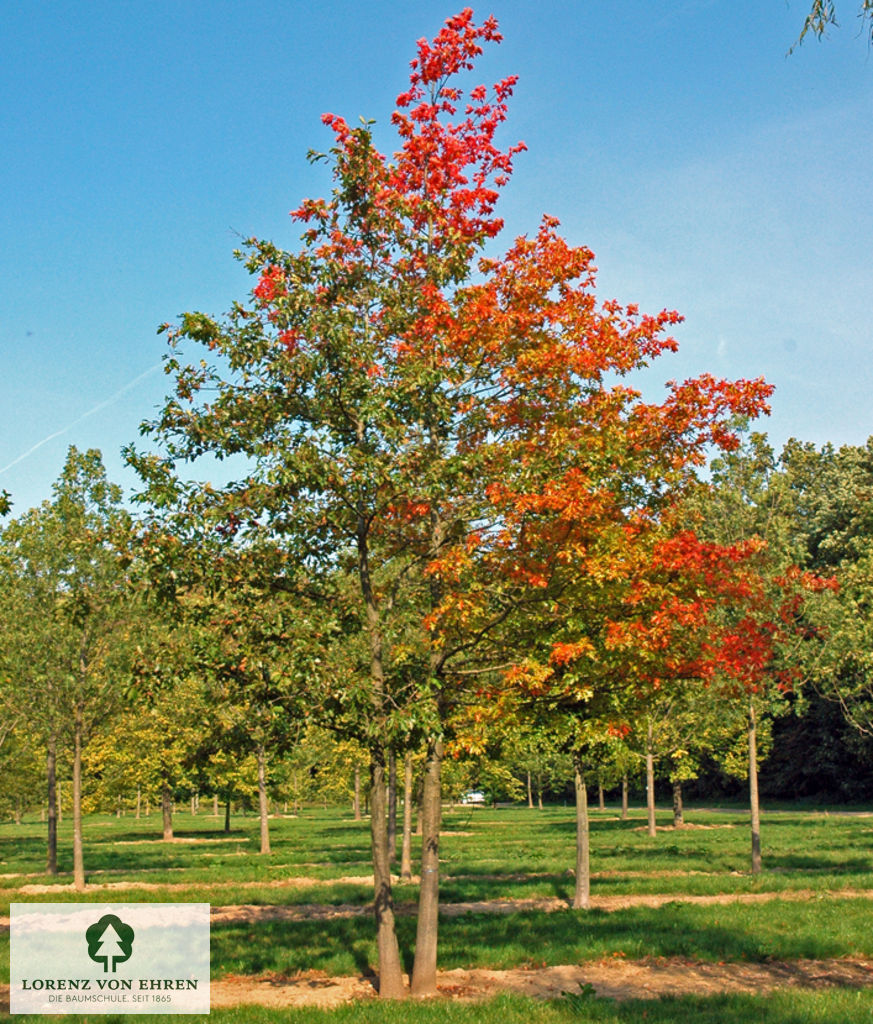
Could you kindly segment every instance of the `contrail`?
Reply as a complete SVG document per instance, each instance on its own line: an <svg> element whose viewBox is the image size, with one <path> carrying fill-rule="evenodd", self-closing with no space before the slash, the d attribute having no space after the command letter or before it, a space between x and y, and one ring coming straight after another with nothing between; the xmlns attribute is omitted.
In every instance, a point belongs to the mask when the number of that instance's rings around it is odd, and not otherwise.
<svg viewBox="0 0 873 1024"><path fill-rule="evenodd" d="M4 473L30 456L44 445L72 429L85 420L113 403L134 387L141 381L162 367L164 363L159 363L145 371L126 384L108 398L102 401L67 425L42 439L7 465L0 469L0 474Z"/></svg>

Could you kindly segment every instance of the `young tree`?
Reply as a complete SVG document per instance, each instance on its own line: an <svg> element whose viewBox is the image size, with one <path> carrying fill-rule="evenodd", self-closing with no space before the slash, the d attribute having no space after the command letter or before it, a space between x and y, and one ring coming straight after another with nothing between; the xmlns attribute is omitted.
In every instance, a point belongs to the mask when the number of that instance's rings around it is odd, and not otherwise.
<svg viewBox="0 0 873 1024"><path fill-rule="evenodd" d="M54 865L56 834L54 781L59 742L66 736L72 747L72 776L74 883L78 890L85 885L82 838L82 756L89 738L120 705L125 666L131 652L132 613L127 577L129 521L120 504L121 490L107 482L99 451L81 453L71 446L52 499L5 527L0 563L3 578L2 599L8 628L4 653L11 674L20 679L18 693L24 707L33 708L33 727L42 733L47 751L49 798L49 871Z"/></svg>
<svg viewBox="0 0 873 1024"><path fill-rule="evenodd" d="M448 21L432 42L422 40L392 121L400 140L392 161L377 152L371 124L351 128L339 115L324 115L333 133L331 198L305 201L293 215L306 228L299 253L252 239L245 263L258 280L247 303L237 303L224 321L190 312L169 333L175 390L158 421L144 428L165 446L165 456L129 454L154 497L245 541L265 534L291 546L307 565L334 572L338 560L354 571L358 621L367 648L367 677L339 686L352 736L366 745L371 756L371 821L381 996L404 994L391 887L384 784L391 751L424 740L422 877L412 992L435 992L439 865L440 774L453 708L500 649L499 631L524 603L543 601L551 566L639 502L637 490L664 490L686 477L703 444L730 436L721 423L728 412L757 413L768 391L760 382L730 384L709 378L673 385L664 404L646 404L634 389L608 383L676 345L666 333L678 315L640 316L637 307L595 302L593 255L560 239L555 219L546 217L535 237L518 239L502 259L476 260L502 226L493 209L521 145L500 151L495 141L515 79L472 89L464 104L458 76L471 69L484 43L500 39L493 17L478 27L467 9ZM174 465L207 452L247 454L252 470L242 482L219 491L178 482ZM203 346L219 361L182 364L176 355L187 344Z"/></svg>

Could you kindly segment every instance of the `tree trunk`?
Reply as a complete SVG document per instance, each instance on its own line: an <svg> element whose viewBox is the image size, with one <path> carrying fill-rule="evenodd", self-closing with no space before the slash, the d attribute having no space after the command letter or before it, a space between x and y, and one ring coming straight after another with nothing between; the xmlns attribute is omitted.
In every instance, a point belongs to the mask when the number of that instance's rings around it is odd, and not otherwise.
<svg viewBox="0 0 873 1024"><path fill-rule="evenodd" d="M601 811L605 810L605 795L603 786L601 782L598 782L598 806Z"/></svg>
<svg viewBox="0 0 873 1024"><path fill-rule="evenodd" d="M46 760L47 784L47 827L48 831L47 846L47 874L52 875L58 875L57 850L58 804L57 799L57 752L56 737L50 736L48 742Z"/></svg>
<svg viewBox="0 0 873 1024"><path fill-rule="evenodd" d="M213 817L218 818L220 813L219 810L219 799L217 794L213 794Z"/></svg>
<svg viewBox="0 0 873 1024"><path fill-rule="evenodd" d="M757 750L756 727L756 715L753 698L749 700L749 730L748 734L749 748L749 775L751 826L751 870L753 874L761 873L762 865L760 827L760 810L758 786Z"/></svg>
<svg viewBox="0 0 873 1024"><path fill-rule="evenodd" d="M529 809L533 809L534 807L532 783L531 772L527 770L526 776L528 805Z"/></svg>
<svg viewBox="0 0 873 1024"><path fill-rule="evenodd" d="M674 827L681 827L684 823L684 814L682 794L682 785L681 781L673 781L672 785L673 793L673 823Z"/></svg>
<svg viewBox="0 0 873 1024"><path fill-rule="evenodd" d="M268 805L266 779L266 754L264 744L259 744L257 748L258 784L260 827L260 854L271 854L268 818Z"/></svg>
<svg viewBox="0 0 873 1024"><path fill-rule="evenodd" d="M622 775L621 794L621 820L627 820L629 808L628 805L628 777L626 773Z"/></svg>
<svg viewBox="0 0 873 1024"><path fill-rule="evenodd" d="M231 798L228 796L225 802L224 831L225 834L229 834L231 830Z"/></svg>
<svg viewBox="0 0 873 1024"><path fill-rule="evenodd" d="M81 706L77 706L74 711L74 747L72 787L73 833L73 882L75 890L81 892L85 887L85 876L84 872L81 799L82 795L82 751L83 719Z"/></svg>
<svg viewBox="0 0 873 1024"><path fill-rule="evenodd" d="M376 927L379 969L379 994L381 998L399 999L406 995L403 978L396 932L388 846L386 797L385 760L383 751L375 750L371 752L370 778L370 817L372 856L374 872L374 911Z"/></svg>
<svg viewBox="0 0 873 1024"><path fill-rule="evenodd" d="M538 808L541 812L543 809L542 779L541 774L537 772L537 802Z"/></svg>
<svg viewBox="0 0 873 1024"><path fill-rule="evenodd" d="M415 954L411 987L412 995L423 996L436 994L439 894L439 842L441 819L441 770L444 748L442 739L428 741L423 785L422 808L422 853L421 876Z"/></svg>
<svg viewBox="0 0 873 1024"><path fill-rule="evenodd" d="M196 800L193 794L190 799L190 812L192 817L196 815L197 811L196 810Z"/></svg>
<svg viewBox="0 0 873 1024"><path fill-rule="evenodd" d="M590 905L590 836L587 793L581 757L574 754L574 784L576 807L576 866L575 875L576 879L573 903L573 909L587 909Z"/></svg>
<svg viewBox="0 0 873 1024"><path fill-rule="evenodd" d="M648 834L651 838L656 836L655 793L654 770L653 727L649 721L647 731L646 756L646 781L648 828Z"/></svg>
<svg viewBox="0 0 873 1024"><path fill-rule="evenodd" d="M401 880L408 881L412 878L411 844L412 824L413 784L413 773L412 754L407 751L404 761L404 783L403 822L401 852Z"/></svg>
<svg viewBox="0 0 873 1024"><path fill-rule="evenodd" d="M136 810L135 815L136 819L140 819L141 815L142 797L141 788L138 784L136 795Z"/></svg>
<svg viewBox="0 0 873 1024"><path fill-rule="evenodd" d="M164 841L169 841L173 839L173 808L172 795L168 780L163 777L161 789L161 799L163 838Z"/></svg>
<svg viewBox="0 0 873 1024"><path fill-rule="evenodd" d="M372 853L374 880L374 912L376 925L379 968L379 993L381 998L402 998L406 995L396 932L389 857L386 797L386 774L385 749L377 743L370 751L370 780L369 793ZM387 709L382 628L379 600L370 575L369 554L369 520L362 505L358 511L357 535L358 575L365 607L367 631L369 643L372 716L377 725L383 724ZM359 441L364 444L363 425L358 430Z"/></svg>
<svg viewBox="0 0 873 1024"><path fill-rule="evenodd" d="M354 789L353 808L354 820L358 821L362 820L361 805L361 789L360 768L356 765L354 771Z"/></svg>
<svg viewBox="0 0 873 1024"><path fill-rule="evenodd" d="M397 813L397 787L396 754L393 749L389 751L388 764L388 785L387 789L388 811L388 840L389 862L393 865L396 859Z"/></svg>

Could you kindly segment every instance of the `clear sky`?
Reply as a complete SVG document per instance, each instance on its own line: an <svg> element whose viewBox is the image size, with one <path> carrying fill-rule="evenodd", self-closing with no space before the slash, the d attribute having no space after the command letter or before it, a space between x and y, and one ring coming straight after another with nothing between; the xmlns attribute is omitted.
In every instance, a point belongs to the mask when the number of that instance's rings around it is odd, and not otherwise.
<svg viewBox="0 0 873 1024"><path fill-rule="evenodd" d="M169 383L159 369L164 344L155 327L190 308L220 314L251 285L231 253L242 237L257 235L294 249L299 232L286 215L302 198L327 192L326 171L306 163L306 152L331 143L321 112L373 118L386 128L381 147L391 149L388 121L419 37L431 37L457 8L426 0L147 0L30 0L0 4L0 296L0 487L11 491L17 514L49 497L69 445L101 448L111 477L129 489L135 482L119 454L161 402ZM778 387L766 428L777 447L791 436L817 443L864 443L873 432L873 266L873 199L873 54L857 23L855 0L837 3L842 27L786 56L803 23L810 0L494 0L475 15L497 15L505 40L484 55L478 77L489 83L514 72L520 76L504 140L528 143L502 202L507 238L535 230L543 212L559 217L568 240L595 250L601 297L683 312L679 354L654 364L658 381L707 371L729 378L763 375Z"/></svg>

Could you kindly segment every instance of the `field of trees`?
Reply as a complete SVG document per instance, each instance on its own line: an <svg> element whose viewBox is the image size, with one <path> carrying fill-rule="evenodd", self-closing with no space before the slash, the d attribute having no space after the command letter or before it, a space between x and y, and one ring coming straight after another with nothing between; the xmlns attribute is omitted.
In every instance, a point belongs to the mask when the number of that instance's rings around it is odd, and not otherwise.
<svg viewBox="0 0 873 1024"><path fill-rule="evenodd" d="M524 145L503 143L514 77L463 91L483 47L501 40L493 17L478 25L466 9L419 48L391 122L398 147L390 158L378 151L373 124L326 114L332 191L293 210L300 250L250 238L238 254L255 283L221 318L195 310L161 326L170 394L125 456L142 482L131 502L106 477L100 451L71 448L50 500L28 511L0 508L0 815L4 890L11 900L116 898L208 901L214 906L213 978L230 1003L335 988L364 1001L330 1019L605 1020L861 1020L868 1016L869 818L836 806L872 796L873 443L836 449L793 440L777 453L754 424L773 392L767 381L699 378L667 384L662 401L651 401L635 376L677 345L670 332L682 317L598 298L593 253L565 241L551 216L498 255L498 198ZM484 980L445 972L511 970L499 1003L402 1004L406 996L482 994ZM762 790L770 799L819 798L834 812L761 809ZM668 995L660 1004L601 1002L610 970L621 976L619 996ZM275 1019L277 1009L227 1011L229 1020ZM544 1002L530 1003L523 975L542 979ZM816 5L809 29L820 34L831 7ZM766 1000L733 992L791 989Z"/></svg>

